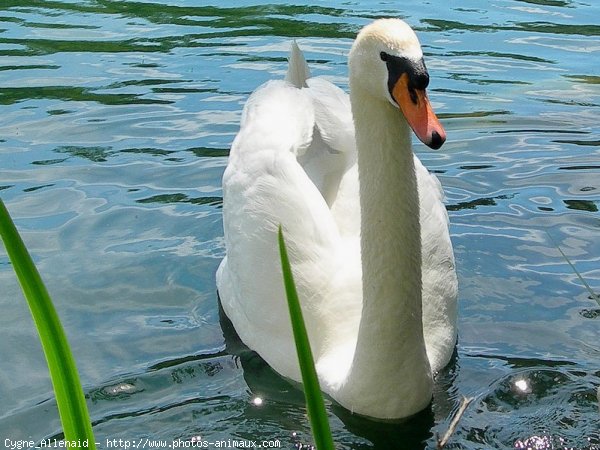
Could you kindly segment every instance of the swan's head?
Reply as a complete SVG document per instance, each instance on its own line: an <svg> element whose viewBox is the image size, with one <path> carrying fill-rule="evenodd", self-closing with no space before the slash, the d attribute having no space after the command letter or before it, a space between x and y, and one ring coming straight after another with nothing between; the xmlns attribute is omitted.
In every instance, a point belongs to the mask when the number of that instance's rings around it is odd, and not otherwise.
<svg viewBox="0 0 600 450"><path fill-rule="evenodd" d="M358 88L377 98L386 99L401 111L409 125L421 141L433 149L439 149L445 141L446 135L444 130L432 109L426 93L426 88L429 82L429 76L423 59L423 55L419 41L413 30L401 19L380 19L363 28L357 37L349 55L349 64L351 89Z"/></svg>

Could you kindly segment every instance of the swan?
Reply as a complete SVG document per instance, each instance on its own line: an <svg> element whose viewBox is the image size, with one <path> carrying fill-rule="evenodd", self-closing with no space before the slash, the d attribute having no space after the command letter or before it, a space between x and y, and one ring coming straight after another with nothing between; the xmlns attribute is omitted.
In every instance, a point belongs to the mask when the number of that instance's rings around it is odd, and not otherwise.
<svg viewBox="0 0 600 450"><path fill-rule="evenodd" d="M243 342L282 376L301 382L282 280L277 237L278 225L282 225L322 390L336 402L356 414L376 419L400 419L426 408L431 401L434 375L450 361L457 339L457 279L441 185L412 152L410 128L427 145L436 150L445 142L445 132L435 115L426 94L429 78L419 41L410 26L398 19L379 19L361 29L349 53L349 95L323 78L312 77L300 49L293 42L286 79L268 81L248 97L223 177L223 219L226 254L217 271L216 280L222 307Z"/></svg>

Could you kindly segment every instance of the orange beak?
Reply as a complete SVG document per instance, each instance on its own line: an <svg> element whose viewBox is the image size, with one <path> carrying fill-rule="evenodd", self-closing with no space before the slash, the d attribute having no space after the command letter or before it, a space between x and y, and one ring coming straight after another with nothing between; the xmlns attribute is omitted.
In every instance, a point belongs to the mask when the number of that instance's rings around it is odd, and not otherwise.
<svg viewBox="0 0 600 450"><path fill-rule="evenodd" d="M446 140L446 134L444 129L440 123L432 108L424 89L415 89L409 86L409 74L403 73L394 86L392 92L392 96L401 109L409 125L420 140L429 147L435 149L439 149Z"/></svg>

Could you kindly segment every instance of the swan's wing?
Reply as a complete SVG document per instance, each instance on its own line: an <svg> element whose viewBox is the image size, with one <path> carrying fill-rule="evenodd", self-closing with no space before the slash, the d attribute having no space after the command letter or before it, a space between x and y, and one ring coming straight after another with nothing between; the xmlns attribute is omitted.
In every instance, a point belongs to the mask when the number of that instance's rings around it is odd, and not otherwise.
<svg viewBox="0 0 600 450"><path fill-rule="evenodd" d="M327 199L341 235L351 240L346 245L355 246L360 234L360 215L357 155L355 136L355 131L349 96L343 90L322 78L310 78L308 82L309 90L315 109L315 121L323 140L328 146L328 153L321 152L311 162L320 169L323 178L329 181L328 188L330 193ZM336 160L327 155L334 153Z"/></svg>
<svg viewBox="0 0 600 450"><path fill-rule="evenodd" d="M348 94L324 78L310 78L310 72L304 56L294 41L292 44L286 81L305 92L311 100L314 116L314 126L311 144L298 153L298 160L307 174L321 193L329 206L341 234L350 238L358 237L360 229L360 209L358 203L358 177L356 163L356 150L354 126L350 101Z"/></svg>
<svg viewBox="0 0 600 450"><path fill-rule="evenodd" d="M307 87L306 83L310 75L310 71L302 52L295 41L292 41L289 60L288 70L285 79L287 82L298 88Z"/></svg>
<svg viewBox="0 0 600 450"><path fill-rule="evenodd" d="M315 112L315 122L325 143L333 151L356 157L355 133L350 101L349 95L337 86L325 79L317 77L318 78L311 78L307 80L308 92L313 101Z"/></svg>
<svg viewBox="0 0 600 450"><path fill-rule="evenodd" d="M415 155L415 166L419 192L422 250L423 310L424 331L428 357L435 373L446 365L452 356L456 339L457 306L456 302L458 289L452 245L450 240L448 215L443 202L444 194L441 184L436 176L429 173Z"/></svg>
<svg viewBox="0 0 600 450"><path fill-rule="evenodd" d="M281 274L277 238L277 227L282 224L304 310L309 333L315 342L322 342L318 309L321 297L326 291L335 266L339 234L329 208L320 192L295 158L311 146L315 122L312 101L302 89L298 89L283 81L272 81L257 90L248 101L244 110L241 128L232 146L228 166L223 177L223 220L227 254L218 271L217 283L223 307L243 341L257 352L280 373L299 380L298 371L291 334Z"/></svg>
<svg viewBox="0 0 600 450"><path fill-rule="evenodd" d="M337 86L323 78L311 78L309 68L302 52L294 40L291 47L288 69L285 80L297 88L308 88L306 92L312 100L314 108L315 124L323 140L323 144L328 148L321 149L329 153L356 153L353 118L352 117L349 95Z"/></svg>
<svg viewBox="0 0 600 450"><path fill-rule="evenodd" d="M312 102L314 118L313 138L311 144L298 157L299 162L321 192L330 207L336 200L341 179L348 168L356 159L356 153L354 135L354 129L348 95L330 82L321 78L310 78L306 81L307 87L302 90Z"/></svg>

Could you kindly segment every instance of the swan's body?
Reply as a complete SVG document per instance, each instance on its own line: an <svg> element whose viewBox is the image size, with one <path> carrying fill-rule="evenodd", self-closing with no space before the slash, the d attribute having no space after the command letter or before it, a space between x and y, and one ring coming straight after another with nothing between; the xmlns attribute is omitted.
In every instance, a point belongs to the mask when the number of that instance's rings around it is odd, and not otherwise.
<svg viewBox="0 0 600 450"><path fill-rule="evenodd" d="M436 148L442 145L445 134L431 111L424 90L427 83L420 45L411 28L400 20L389 19L375 22L361 31L350 53L350 97L326 80L309 77L306 64L298 48L293 47L287 80L271 81L256 90L248 100L223 179L224 200L223 215L227 254L216 275L222 306L243 342L262 356L279 374L301 381L285 298L277 242L277 227L282 224L322 389L343 406L365 416L387 419L406 417L428 406L432 395L432 375L449 363L456 341L456 307L457 285L446 211L442 202L443 193L436 177L429 174L412 152L409 123L423 141ZM426 117L410 109L427 108ZM401 91L402 82L407 91L403 100Z"/></svg>

